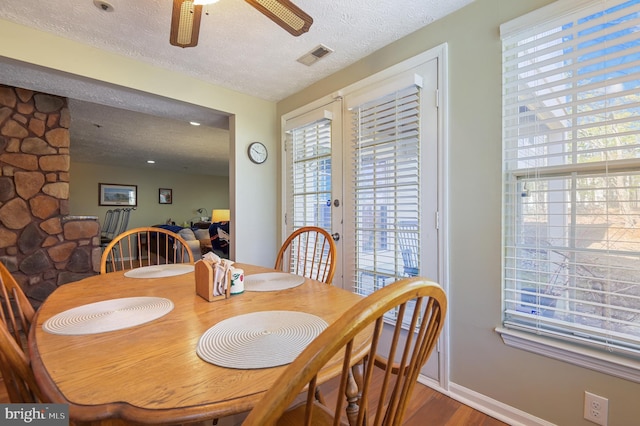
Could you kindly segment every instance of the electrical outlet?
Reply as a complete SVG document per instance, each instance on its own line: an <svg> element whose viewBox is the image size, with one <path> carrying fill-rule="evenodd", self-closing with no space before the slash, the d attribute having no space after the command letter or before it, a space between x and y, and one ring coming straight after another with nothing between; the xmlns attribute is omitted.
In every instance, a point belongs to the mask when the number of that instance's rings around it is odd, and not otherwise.
<svg viewBox="0 0 640 426"><path fill-rule="evenodd" d="M585 391L584 402L584 418L592 422L602 426L607 426L608 416L608 399L598 395Z"/></svg>

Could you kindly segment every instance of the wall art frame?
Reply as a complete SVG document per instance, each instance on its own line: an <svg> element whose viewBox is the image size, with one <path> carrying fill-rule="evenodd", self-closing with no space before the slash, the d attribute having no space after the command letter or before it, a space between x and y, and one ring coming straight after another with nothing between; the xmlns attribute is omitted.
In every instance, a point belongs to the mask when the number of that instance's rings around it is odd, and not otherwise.
<svg viewBox="0 0 640 426"><path fill-rule="evenodd" d="M168 188L159 188L159 204L172 204L172 189Z"/></svg>
<svg viewBox="0 0 640 426"><path fill-rule="evenodd" d="M99 206L137 206L137 185L112 184L110 183L99 183Z"/></svg>

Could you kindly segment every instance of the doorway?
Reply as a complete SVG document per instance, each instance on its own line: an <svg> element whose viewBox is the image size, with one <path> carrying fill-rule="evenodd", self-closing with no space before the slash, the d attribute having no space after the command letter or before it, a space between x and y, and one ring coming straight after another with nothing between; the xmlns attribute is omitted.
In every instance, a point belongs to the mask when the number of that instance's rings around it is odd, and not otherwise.
<svg viewBox="0 0 640 426"><path fill-rule="evenodd" d="M444 102L446 95L443 72L446 58L446 45L404 62L341 91L341 96L321 101L283 117L284 145L284 211L285 235L298 227L316 225L331 231L337 238L339 271L334 278L333 284L364 296L396 280L413 276L428 277L446 287L445 225L442 221L445 203L444 142ZM446 361L445 345L440 344L422 372L427 378L443 383Z"/></svg>

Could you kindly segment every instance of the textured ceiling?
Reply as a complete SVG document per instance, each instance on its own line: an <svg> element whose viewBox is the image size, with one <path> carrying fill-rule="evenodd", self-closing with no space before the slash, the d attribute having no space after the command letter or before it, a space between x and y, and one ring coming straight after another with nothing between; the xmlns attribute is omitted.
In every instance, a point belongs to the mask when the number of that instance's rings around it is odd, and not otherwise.
<svg viewBox="0 0 640 426"><path fill-rule="evenodd" d="M1 0L0 18L61 36L82 43L185 74L224 87L271 101L278 101L351 64L390 43L468 4L474 0L351 0L333 1L299 0L293 1L315 19L310 31L299 37L292 36L242 0L222 0L204 8L198 46L184 49L169 45L169 34L172 0L106 0L115 10L106 13L94 5L92 0ZM225 131L228 121L225 114L142 94L57 73L53 74L0 57L0 84L13 85L69 97L72 114L72 152L75 160L125 165L138 164L153 152L162 159L198 151L201 158L185 158L172 166L194 173L228 174L228 137ZM295 60L313 49L321 43L335 51L309 67ZM209 125L196 128L181 123L198 115ZM202 161L203 153L219 160ZM117 109L133 110L140 114L125 114ZM179 133L181 144L176 147L174 142ZM126 153L127 158L118 158L117 152Z"/></svg>

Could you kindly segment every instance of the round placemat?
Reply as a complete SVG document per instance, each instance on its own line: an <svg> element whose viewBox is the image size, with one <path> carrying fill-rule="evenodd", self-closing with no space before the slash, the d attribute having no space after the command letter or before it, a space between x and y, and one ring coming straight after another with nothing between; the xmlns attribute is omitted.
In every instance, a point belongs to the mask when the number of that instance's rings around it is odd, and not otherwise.
<svg viewBox="0 0 640 426"><path fill-rule="evenodd" d="M131 278L158 278L167 277L185 274L194 271L194 265L190 264L166 264L162 265L154 265L137 268L125 272L124 276Z"/></svg>
<svg viewBox="0 0 640 426"><path fill-rule="evenodd" d="M305 277L293 274L282 272L269 272L263 273L249 275L245 275L245 280L244 287L245 291L275 291L292 288L300 285L304 283Z"/></svg>
<svg viewBox="0 0 640 426"><path fill-rule="evenodd" d="M274 367L287 364L293 361L307 345L327 327L327 323L321 318L308 313L293 311L261 311L229 318L215 325L206 331L200 338L196 351L199 357L205 361L222 367L240 369L254 369Z"/></svg>
<svg viewBox="0 0 640 426"><path fill-rule="evenodd" d="M169 299L157 297L132 297L128 298L113 299L80 306L57 314L47 320L43 325L43 330L53 334L72 335L94 334L128 328L149 322L159 318L170 312L174 306L173 302Z"/></svg>

